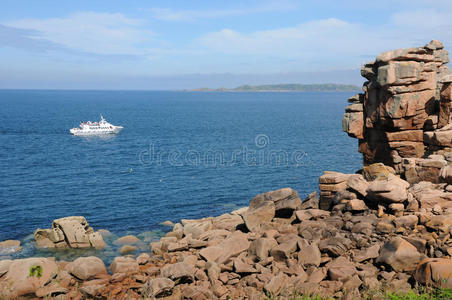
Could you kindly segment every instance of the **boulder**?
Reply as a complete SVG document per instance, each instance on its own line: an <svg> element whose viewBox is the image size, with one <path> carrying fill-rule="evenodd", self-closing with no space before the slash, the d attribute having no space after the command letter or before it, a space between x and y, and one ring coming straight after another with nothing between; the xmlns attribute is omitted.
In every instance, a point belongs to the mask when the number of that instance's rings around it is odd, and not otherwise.
<svg viewBox="0 0 452 300"><path fill-rule="evenodd" d="M381 201L388 203L399 203L407 200L408 195L407 190L409 186L409 183L390 173L389 173L386 179L378 180L371 181L367 190L368 194L367 197L373 200L377 203Z"/></svg>
<svg viewBox="0 0 452 300"><path fill-rule="evenodd" d="M309 243L307 240L303 239L299 241L298 242L299 251L298 254L298 263L304 266L313 266L317 267L320 265L321 259L321 254L319 249L316 243Z"/></svg>
<svg viewBox="0 0 452 300"><path fill-rule="evenodd" d="M288 276L283 273L281 273L276 276L272 277L269 282L267 282L264 286L264 291L273 297L275 297L279 295L282 291L286 285L289 279Z"/></svg>
<svg viewBox="0 0 452 300"><path fill-rule="evenodd" d="M368 209L368 208L363 200L355 199L348 201L345 206L345 210L350 211L363 211Z"/></svg>
<svg viewBox="0 0 452 300"><path fill-rule="evenodd" d="M230 231L235 231L239 225L245 224L241 216L240 215L224 214L218 217L217 217L212 220L213 227L216 229L222 229Z"/></svg>
<svg viewBox="0 0 452 300"><path fill-rule="evenodd" d="M152 254L157 255L162 255L165 250L167 250L163 248L164 244L162 241L154 241L156 242L151 242L149 245L151 249Z"/></svg>
<svg viewBox="0 0 452 300"><path fill-rule="evenodd" d="M273 201L265 200L261 197L257 199L256 198L252 200L248 209L243 216L243 218L248 229L253 232L259 231L262 225L267 224L275 217L275 213L276 209Z"/></svg>
<svg viewBox="0 0 452 300"><path fill-rule="evenodd" d="M54 248L57 246L50 238L52 231L51 229L42 229L38 228L34 233L34 237L37 249L38 248ZM67 247L67 245L62 239L58 245L62 245L62 247Z"/></svg>
<svg viewBox="0 0 452 300"><path fill-rule="evenodd" d="M291 254L297 250L297 241L296 239L293 239L286 241L272 248L270 252L271 256L276 260L274 261L281 261L279 262L285 261L289 258L290 258Z"/></svg>
<svg viewBox="0 0 452 300"><path fill-rule="evenodd" d="M106 286L105 284L83 284L79 289L79 290L86 298L91 299L102 298L101 295L105 290Z"/></svg>
<svg viewBox="0 0 452 300"><path fill-rule="evenodd" d="M330 212L324 210L318 209L304 209L306 210L301 210L295 211L295 215L299 221L303 221L313 219L321 218L330 216Z"/></svg>
<svg viewBox="0 0 452 300"><path fill-rule="evenodd" d="M327 274L327 268L325 267L321 267L319 268L315 268L309 276L306 282L318 284L326 278Z"/></svg>
<svg viewBox="0 0 452 300"><path fill-rule="evenodd" d="M376 163L363 167L362 176L363 174L364 179L368 181L381 180L387 179L389 176L389 174L393 174L395 173L394 169L381 163Z"/></svg>
<svg viewBox="0 0 452 300"><path fill-rule="evenodd" d="M35 257L37 258L18 259L13 261L9 265L8 271L0 283L0 298L4 297L6 299L13 299L24 296L24 295L33 294L40 288L47 284L57 275L58 267L54 260L55 259Z"/></svg>
<svg viewBox="0 0 452 300"><path fill-rule="evenodd" d="M108 239L113 237L113 235L109 230L103 229L99 229L97 232L102 235L103 238Z"/></svg>
<svg viewBox="0 0 452 300"><path fill-rule="evenodd" d="M447 147L452 147L452 130L450 127L450 123L449 125L442 128L434 131L430 134L426 132L424 134L424 139L427 143L438 146Z"/></svg>
<svg viewBox="0 0 452 300"><path fill-rule="evenodd" d="M55 231L60 239L63 235L69 247L74 248L89 248L91 245L89 241L89 234L94 233L94 231L90 228L88 223L84 217L78 216L73 217L69 217L57 219L53 221L52 225L52 229ZM53 242L59 242L57 240Z"/></svg>
<svg viewBox="0 0 452 300"><path fill-rule="evenodd" d="M378 263L383 263L390 266L394 271L399 272L410 272L414 270L423 257L423 255L417 251L417 248L402 238L400 237L395 237L383 245L380 252L379 256L376 261Z"/></svg>
<svg viewBox="0 0 452 300"><path fill-rule="evenodd" d="M246 234L239 231L235 231L234 233L216 245L207 247L201 250L199 253L202 258L208 262L216 262L220 264L227 262L232 258L237 256L241 253L245 251L250 247L250 243L247 238Z"/></svg>
<svg viewBox="0 0 452 300"><path fill-rule="evenodd" d="M311 193L303 200L303 201L300 207L300 209L309 209L313 208L314 209L318 209L319 207L319 199L318 195L316 191L315 191Z"/></svg>
<svg viewBox="0 0 452 300"><path fill-rule="evenodd" d="M223 249L221 247L217 246L211 246L201 249L199 253L202 258L208 262L210 261L213 262L217 260L222 254Z"/></svg>
<svg viewBox="0 0 452 300"><path fill-rule="evenodd" d="M410 191L418 202L421 209L423 208L426 209L431 210L435 205L439 205L443 208L452 208L452 193L439 188L438 186L428 182L419 182L411 187Z"/></svg>
<svg viewBox="0 0 452 300"><path fill-rule="evenodd" d="M150 280L148 284L150 295L152 297L159 297L170 296L175 285L175 283L171 280L167 278L156 278L151 280Z"/></svg>
<svg viewBox="0 0 452 300"><path fill-rule="evenodd" d="M398 141L398 142L403 141L423 142L423 131L421 130L404 130L406 131L386 132L386 134L387 140L391 142Z"/></svg>
<svg viewBox="0 0 452 300"><path fill-rule="evenodd" d="M383 221L377 223L376 227L376 231L380 233L384 233L386 234L391 233L395 231L395 226L391 223L393 222L388 222L387 220L383 220Z"/></svg>
<svg viewBox="0 0 452 300"><path fill-rule="evenodd" d="M134 259L130 257L125 257L121 256L119 257L115 257L111 265L110 266L110 270L114 273L135 273L139 271L139 266L135 259Z"/></svg>
<svg viewBox="0 0 452 300"><path fill-rule="evenodd" d="M377 243L379 244L375 244L367 248L363 249L360 250L360 251L353 255L353 261L358 263L361 262L371 259L376 258L379 256L379 252L381 247L381 244Z"/></svg>
<svg viewBox="0 0 452 300"><path fill-rule="evenodd" d="M136 259L136 260L139 265L143 265L147 264L150 260L150 258L149 254L145 253L143 253L139 255Z"/></svg>
<svg viewBox="0 0 452 300"><path fill-rule="evenodd" d="M194 278L195 269L190 265L184 262L180 262L178 263L166 265L161 269L161 275L166 278L168 278L174 281L185 282L193 282Z"/></svg>
<svg viewBox="0 0 452 300"><path fill-rule="evenodd" d="M425 223L425 226L431 229L435 230L439 230L447 233L452 227L452 214L447 214L445 215L438 215L432 216L430 220L429 221Z"/></svg>
<svg viewBox="0 0 452 300"><path fill-rule="evenodd" d="M188 238L185 238L177 242L171 243L169 243L167 248L168 252L171 252L188 250Z"/></svg>
<svg viewBox="0 0 452 300"><path fill-rule="evenodd" d="M337 184L345 182L349 178L350 174L344 174L339 172L329 171L325 171L323 175L319 177L319 184Z"/></svg>
<svg viewBox="0 0 452 300"><path fill-rule="evenodd" d="M97 250L100 250L105 248L106 246L106 244L103 239L103 235L101 233L97 232L93 232L88 235L91 246Z"/></svg>
<svg viewBox="0 0 452 300"><path fill-rule="evenodd" d="M320 193L319 208L323 210L330 210L333 203L333 200L338 192L344 191L347 187L346 181L351 174L345 174L337 172L325 171L323 175L319 177L319 187Z"/></svg>
<svg viewBox="0 0 452 300"><path fill-rule="evenodd" d="M426 49L435 50L439 50L444 48L443 42L442 44L439 40L433 40L428 43L428 44L424 46Z"/></svg>
<svg viewBox="0 0 452 300"><path fill-rule="evenodd" d="M120 251L119 251L121 255L124 255L129 254L134 252L138 249L137 248L136 246L128 245L123 245L120 249Z"/></svg>
<svg viewBox="0 0 452 300"><path fill-rule="evenodd" d="M188 285L182 289L182 296L179 298L175 298L178 299L198 299L203 300L214 299L214 294L207 287L203 286Z"/></svg>
<svg viewBox="0 0 452 300"><path fill-rule="evenodd" d="M251 242L250 246L248 249L248 256L256 259L260 261L265 260L269 255L271 249L278 245L278 244L275 239L271 238L259 238Z"/></svg>
<svg viewBox="0 0 452 300"><path fill-rule="evenodd" d="M336 236L334 237L328 238L320 241L318 245L321 252L325 252L329 254L331 256L336 257L341 256L347 253L353 246L353 242L349 239L344 237Z"/></svg>
<svg viewBox="0 0 452 300"><path fill-rule="evenodd" d="M106 245L101 234L93 230L89 225L85 218L81 216L72 216L53 220L51 229L37 229L34 234L37 247L48 248L88 248L103 249Z"/></svg>
<svg viewBox="0 0 452 300"><path fill-rule="evenodd" d="M420 61L433 61L434 59L432 55L424 49L425 48L431 50L438 49L440 48L435 48L439 41L435 41L435 43L438 42L436 45L432 42L422 48L420 47L404 49L400 49L389 51L385 51L378 55L375 62L378 63L386 63L392 61L405 61L409 60Z"/></svg>
<svg viewBox="0 0 452 300"><path fill-rule="evenodd" d="M223 229L213 229L203 233L200 237L199 235L199 240L204 241L210 241L208 242L217 241L221 241L225 239L227 237L231 235L231 232Z"/></svg>
<svg viewBox="0 0 452 300"><path fill-rule="evenodd" d="M91 256L89 257L82 257L78 258L66 266L66 270L71 274L77 278L84 281L99 278L105 275L107 275L107 271L105 266L102 260L97 257Z"/></svg>
<svg viewBox="0 0 452 300"><path fill-rule="evenodd" d="M51 299L55 296L60 295L67 294L68 290L67 288L63 287L59 284L54 282L51 282L51 283L40 288L36 290L35 295L40 298Z"/></svg>
<svg viewBox="0 0 452 300"><path fill-rule="evenodd" d="M114 245L133 245L140 244L143 242L135 236L133 235L127 235L117 239L114 241L113 242Z"/></svg>
<svg viewBox="0 0 452 300"><path fill-rule="evenodd" d="M402 227L412 229L414 229L418 222L418 217L415 215L405 215L407 216L402 216L398 217L393 221L396 228L400 228Z"/></svg>
<svg viewBox="0 0 452 300"><path fill-rule="evenodd" d="M347 188L351 190L356 192L364 198L367 194L368 183L361 174L352 174L348 179L346 185L347 183Z"/></svg>
<svg viewBox="0 0 452 300"><path fill-rule="evenodd" d="M237 231L223 241L218 245L221 249L221 252L219 256L215 261L220 264L227 262L230 258L238 256L241 253L245 251L249 248L250 244L248 240L247 235L239 231Z"/></svg>
<svg viewBox="0 0 452 300"><path fill-rule="evenodd" d="M429 258L420 262L415 271L414 277L418 282L429 286L433 286L439 288L443 288L452 289L452 259L438 258Z"/></svg>
<svg viewBox="0 0 452 300"><path fill-rule="evenodd" d="M353 112L347 112L343 115L342 124L342 130L348 134L350 136L354 138L363 139L364 137L363 133L364 123L364 115L362 111L357 111ZM349 108L349 110L350 110L354 108Z"/></svg>
<svg viewBox="0 0 452 300"><path fill-rule="evenodd" d="M404 239L417 248L420 253L424 253L426 249L426 245L427 241L425 239L418 237L414 235L409 235L411 236L403 236Z"/></svg>
<svg viewBox="0 0 452 300"><path fill-rule="evenodd" d="M272 191L257 195L251 202L250 207L253 202L257 203L261 203L267 201L272 201L275 205L275 211L284 210L294 210L299 208L302 202L298 195L296 191L290 188L283 188L278 190Z"/></svg>
<svg viewBox="0 0 452 300"><path fill-rule="evenodd" d="M183 231L185 236L191 235L193 239L198 239L201 235L207 231L211 230L213 227L211 218L204 218L206 219L196 220L182 220L183 227Z"/></svg>
<svg viewBox="0 0 452 300"><path fill-rule="evenodd" d="M3 260L0 260L0 278L8 272L10 264L11 265L13 261L14 260L7 259Z"/></svg>
<svg viewBox="0 0 452 300"><path fill-rule="evenodd" d="M450 184L452 184L452 165L448 165L444 167L443 167L440 172L440 176L443 183L444 182Z"/></svg>
<svg viewBox="0 0 452 300"><path fill-rule="evenodd" d="M354 275L357 274L357 270L354 264L344 257L339 257L334 260L326 265L328 269L328 275L331 280L336 281L336 280L341 281L345 281L350 278Z"/></svg>
<svg viewBox="0 0 452 300"><path fill-rule="evenodd" d="M179 223L175 223L177 224L174 224L172 231L166 233L165 237L177 237L175 238L180 239L182 238L184 233L183 230L183 226ZM152 234L151 235L152 237Z"/></svg>
<svg viewBox="0 0 452 300"><path fill-rule="evenodd" d="M235 272L239 274L243 274L258 273L258 272L253 266L253 265L252 261L244 257L244 255L243 254L241 258L239 255L239 257L232 259Z"/></svg>

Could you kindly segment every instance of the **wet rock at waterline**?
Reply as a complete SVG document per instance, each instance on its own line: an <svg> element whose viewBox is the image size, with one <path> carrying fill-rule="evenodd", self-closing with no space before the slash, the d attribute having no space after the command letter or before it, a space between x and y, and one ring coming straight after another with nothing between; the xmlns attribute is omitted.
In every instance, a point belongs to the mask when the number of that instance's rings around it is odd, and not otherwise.
<svg viewBox="0 0 452 300"><path fill-rule="evenodd" d="M85 218L81 216L73 216L53 220L51 229L37 229L34 234L35 241L38 248L56 248L60 249L77 248L88 248L103 249L106 245L101 234L99 232L95 232L89 225Z"/></svg>

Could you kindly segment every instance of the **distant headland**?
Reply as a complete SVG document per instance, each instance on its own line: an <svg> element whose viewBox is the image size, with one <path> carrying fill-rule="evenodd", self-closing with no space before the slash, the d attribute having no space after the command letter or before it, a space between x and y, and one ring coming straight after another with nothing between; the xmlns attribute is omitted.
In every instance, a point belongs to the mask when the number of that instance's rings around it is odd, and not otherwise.
<svg viewBox="0 0 452 300"><path fill-rule="evenodd" d="M210 92L338 92L359 91L362 89L358 86L354 85L338 84L326 83L328 84L280 84L258 85L242 85L238 87L230 89L226 88L218 88L214 89L210 88L200 88L189 90L185 90L183 91Z"/></svg>

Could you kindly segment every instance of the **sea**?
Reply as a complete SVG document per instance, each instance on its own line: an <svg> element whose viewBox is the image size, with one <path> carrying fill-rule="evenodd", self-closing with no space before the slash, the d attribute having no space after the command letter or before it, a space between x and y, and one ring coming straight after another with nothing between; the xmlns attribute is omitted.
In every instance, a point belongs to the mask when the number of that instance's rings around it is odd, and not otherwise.
<svg viewBox="0 0 452 300"><path fill-rule="evenodd" d="M16 254L3 254L3 257L23 257L40 255L55 256L55 253L43 252L34 248L33 233L37 228L50 228L53 220L67 216L84 216L95 230L107 228L115 237L133 233L147 242L157 239L172 228L160 224L167 220L177 223L182 220L220 215L248 205L251 199L258 194L285 187L296 189L302 199L312 192L318 190L318 177L326 170L352 173L362 167L362 158L357 149L357 141L341 131L341 121L347 98L355 94L351 92L192 92L166 91L102 91L0 90L0 240L17 239L22 241L24 249ZM71 136L68 129L78 126L80 121L98 121L101 113L109 123L125 126L119 134L100 137ZM110 250L107 256L112 257L116 250Z"/></svg>

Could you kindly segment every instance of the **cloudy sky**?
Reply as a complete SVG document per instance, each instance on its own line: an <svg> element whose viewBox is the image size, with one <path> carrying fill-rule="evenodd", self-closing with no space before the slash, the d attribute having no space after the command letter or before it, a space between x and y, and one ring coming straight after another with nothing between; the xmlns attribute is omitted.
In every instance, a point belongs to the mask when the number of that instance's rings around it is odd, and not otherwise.
<svg viewBox="0 0 452 300"><path fill-rule="evenodd" d="M335 0L299 1L292 0L230 1L163 1L139 0L117 1L108 0L50 1L2 0L0 14L0 88L135 89L177 89L203 87L232 87L242 84L292 83L363 83L358 70L362 64L373 59L380 51L424 45L433 39L440 39L448 49L452 49L452 0L339 1Z"/></svg>

